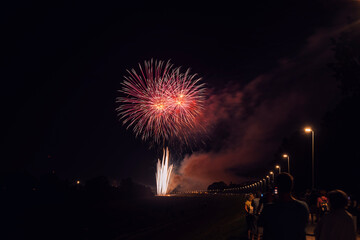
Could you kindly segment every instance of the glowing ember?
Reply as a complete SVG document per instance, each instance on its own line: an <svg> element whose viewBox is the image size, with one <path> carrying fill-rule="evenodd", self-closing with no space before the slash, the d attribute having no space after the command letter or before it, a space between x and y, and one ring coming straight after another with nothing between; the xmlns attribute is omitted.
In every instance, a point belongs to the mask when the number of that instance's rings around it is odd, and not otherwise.
<svg viewBox="0 0 360 240"><path fill-rule="evenodd" d="M167 147L165 152L165 148L163 151L163 157L161 163L159 158L159 161L158 159L157 168L156 178L157 190L157 195L165 195L168 193L168 189L171 177L173 166L174 165L169 165L169 151Z"/></svg>
<svg viewBox="0 0 360 240"><path fill-rule="evenodd" d="M119 115L123 121L128 127L132 127L137 136L140 135L144 141L151 138L157 143L164 143L175 139L188 144L188 138L194 136L194 132L202 131L202 127L199 123L199 118L204 107L205 93L204 84L199 84L201 79L189 73L189 69L184 73L180 73L180 68L174 68L172 64L168 61L166 64L162 61L152 61L145 61L143 68L139 63L139 71L137 72L133 69L128 72L129 76L125 77L125 81L122 84L122 88L119 92L123 93L124 97L118 97L117 102L121 104L117 109Z"/></svg>

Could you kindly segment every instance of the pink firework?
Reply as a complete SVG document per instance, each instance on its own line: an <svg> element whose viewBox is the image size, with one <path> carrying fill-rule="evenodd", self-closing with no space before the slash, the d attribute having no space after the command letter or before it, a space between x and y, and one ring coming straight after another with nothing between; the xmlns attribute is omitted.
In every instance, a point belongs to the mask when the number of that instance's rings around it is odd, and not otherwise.
<svg viewBox="0 0 360 240"><path fill-rule="evenodd" d="M156 143L170 141L175 139L187 142L190 135L202 129L198 122L204 106L205 94L204 84L200 82L201 78L197 78L195 74L190 74L188 69L185 73L181 73L179 68L174 68L172 64L168 61L166 64L162 61L145 61L143 68L139 63L139 70L138 74L134 69L128 72L129 76L126 76L120 91L125 96L117 98L117 102L121 104L117 109L118 113L124 124L133 129L137 136L141 136L144 141L152 138Z"/></svg>

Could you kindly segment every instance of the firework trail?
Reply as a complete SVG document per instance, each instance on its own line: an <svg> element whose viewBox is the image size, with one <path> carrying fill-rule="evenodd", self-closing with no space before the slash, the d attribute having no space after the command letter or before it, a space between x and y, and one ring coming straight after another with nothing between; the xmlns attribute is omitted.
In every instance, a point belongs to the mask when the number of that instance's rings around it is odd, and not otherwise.
<svg viewBox="0 0 360 240"><path fill-rule="evenodd" d="M157 185L157 195L161 196L162 195L166 195L168 192L168 187L170 182L173 166L174 165L169 165L169 152L168 148L166 148L166 152L164 148L163 151L163 157L161 163L159 158L157 165L156 181Z"/></svg>
<svg viewBox="0 0 360 240"><path fill-rule="evenodd" d="M205 91L204 84L200 83L201 78L197 78L196 74L190 74L188 69L185 73L181 73L180 68L174 68L169 60L166 64L163 61L145 61L144 66L139 65L139 71L137 72L133 69L129 71L122 85L122 89L118 91L125 95L124 97L118 97L117 101L121 105L117 108L118 114L127 128L131 127L137 136L141 136L142 140L147 140L151 138L157 143L163 143L176 139L188 144L188 138L194 136L194 132L198 132L203 130L198 120L203 110L205 97Z"/></svg>

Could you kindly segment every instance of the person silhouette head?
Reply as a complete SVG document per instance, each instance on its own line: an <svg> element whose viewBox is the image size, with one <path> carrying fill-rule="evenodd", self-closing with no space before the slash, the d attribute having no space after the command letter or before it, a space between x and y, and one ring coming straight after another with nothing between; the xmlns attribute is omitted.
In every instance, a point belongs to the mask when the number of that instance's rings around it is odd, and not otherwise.
<svg viewBox="0 0 360 240"><path fill-rule="evenodd" d="M280 199L287 200L288 200L292 199L291 192L293 188L293 185L294 179L290 174L286 173L280 173L276 178L275 185L277 188L279 195Z"/></svg>
<svg viewBox="0 0 360 240"><path fill-rule="evenodd" d="M330 208L332 211L340 209L345 209L348 204L348 197L346 193L341 190L336 189L328 193L328 197Z"/></svg>
<svg viewBox="0 0 360 240"><path fill-rule="evenodd" d="M293 186L293 178L290 174L286 173L281 173L277 176L276 180L276 184L278 191L279 194L286 194L291 193Z"/></svg>

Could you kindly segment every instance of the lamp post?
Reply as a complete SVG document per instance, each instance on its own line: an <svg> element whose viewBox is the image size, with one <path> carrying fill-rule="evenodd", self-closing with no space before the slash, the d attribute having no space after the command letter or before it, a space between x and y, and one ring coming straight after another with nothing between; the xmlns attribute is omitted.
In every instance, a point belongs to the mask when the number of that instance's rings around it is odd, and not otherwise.
<svg viewBox="0 0 360 240"><path fill-rule="evenodd" d="M290 168L289 159L289 155L287 154L283 154L283 158L287 158L288 162L288 172L290 175Z"/></svg>
<svg viewBox="0 0 360 240"><path fill-rule="evenodd" d="M315 186L314 181L314 141L315 135L314 131L310 128L308 128L310 127L306 128L303 130L307 133L310 133L311 131L312 137L312 188L313 190Z"/></svg>
<svg viewBox="0 0 360 240"><path fill-rule="evenodd" d="M263 191L266 191L266 179L265 178L261 181L263 181Z"/></svg>
<svg viewBox="0 0 360 240"><path fill-rule="evenodd" d="M270 182L272 186L273 187L275 180L274 172L272 171L269 172L270 176Z"/></svg>
<svg viewBox="0 0 360 240"><path fill-rule="evenodd" d="M276 165L275 168L278 169L279 169L279 175L281 173L281 169L280 165Z"/></svg>

